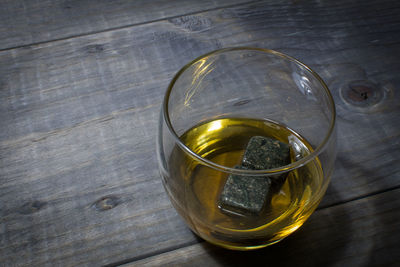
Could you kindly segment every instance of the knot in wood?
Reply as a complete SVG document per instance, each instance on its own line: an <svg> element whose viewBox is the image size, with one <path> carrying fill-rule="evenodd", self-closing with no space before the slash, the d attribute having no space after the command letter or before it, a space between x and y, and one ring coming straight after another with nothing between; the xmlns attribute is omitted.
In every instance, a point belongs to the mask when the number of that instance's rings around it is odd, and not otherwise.
<svg viewBox="0 0 400 267"><path fill-rule="evenodd" d="M352 106L363 109L367 109L383 101L384 97L384 90L378 85L367 80L361 80L357 81L352 81L340 88L340 94L341 98L348 106Z"/></svg>
<svg viewBox="0 0 400 267"><path fill-rule="evenodd" d="M103 52L105 48L104 49L104 45L100 44L92 44L94 45L89 45L85 47L85 50L90 54L94 54Z"/></svg>
<svg viewBox="0 0 400 267"><path fill-rule="evenodd" d="M47 204L47 202L40 201L38 200L34 200L36 201L32 201L24 203L19 209L18 212L21 214L27 215L30 214L37 212L41 209L45 207Z"/></svg>
<svg viewBox="0 0 400 267"><path fill-rule="evenodd" d="M205 17L189 15L190 16L185 16L177 18L171 19L168 21L171 23L186 30L193 32L196 32L204 30L209 29L212 23L210 19Z"/></svg>
<svg viewBox="0 0 400 267"><path fill-rule="evenodd" d="M98 211L105 211L113 208L120 204L120 199L116 196L105 196L107 197L100 198L100 199L93 203L92 207L93 207Z"/></svg>
<svg viewBox="0 0 400 267"><path fill-rule="evenodd" d="M233 106L240 106L245 105L252 101L253 100L246 99L248 100L242 100L234 103Z"/></svg>

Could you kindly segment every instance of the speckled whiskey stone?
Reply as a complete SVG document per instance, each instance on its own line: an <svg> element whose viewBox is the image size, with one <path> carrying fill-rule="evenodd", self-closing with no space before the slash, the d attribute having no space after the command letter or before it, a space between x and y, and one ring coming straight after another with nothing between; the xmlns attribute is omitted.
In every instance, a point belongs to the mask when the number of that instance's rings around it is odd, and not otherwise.
<svg viewBox="0 0 400 267"><path fill-rule="evenodd" d="M261 136L255 136L250 139L244 154L242 162L242 166L244 166L249 169L260 170L276 168L290 164L291 160L290 153L290 149L289 145L274 139ZM270 176L271 182L277 185L282 185L285 180L287 176L287 172L279 175Z"/></svg>
<svg viewBox="0 0 400 267"><path fill-rule="evenodd" d="M270 188L270 180L268 177L239 175L231 174L228 178L220 197L220 201L219 205L222 210L226 212L238 215L257 214L261 211ZM237 169L246 169L246 167L240 166L236 166Z"/></svg>
<svg viewBox="0 0 400 267"><path fill-rule="evenodd" d="M230 174L227 180L220 196L219 207L225 212L238 215L256 215L261 212L269 196L272 181L276 185L282 185L286 178L287 174L276 175L267 177L259 176L251 176ZM234 168L243 169L258 170L275 168L290 164L290 149L288 145L275 139L259 136L254 136L249 141L243 157L241 166L237 166Z"/></svg>
<svg viewBox="0 0 400 267"><path fill-rule="evenodd" d="M279 167L284 166L290 163L290 150L288 145L275 139L265 137L261 136L255 136L250 139L244 154L242 162L242 165L250 169L261 170L266 169L270 169Z"/></svg>

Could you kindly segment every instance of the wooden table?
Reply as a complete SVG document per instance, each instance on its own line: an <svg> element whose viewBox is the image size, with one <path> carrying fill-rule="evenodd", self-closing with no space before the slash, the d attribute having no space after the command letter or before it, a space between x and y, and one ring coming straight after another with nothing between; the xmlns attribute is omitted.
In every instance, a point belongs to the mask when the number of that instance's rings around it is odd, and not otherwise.
<svg viewBox="0 0 400 267"><path fill-rule="evenodd" d="M43 1L3 0L0 7L0 266L93 266L125 264L129 266L226 266L236 265L343 266L394 266L400 262L400 3L396 0L323 1L287 0L255 1L236 0L170 1L164 0L144 1L79 1L65 0ZM218 248L199 239L188 229L172 207L162 186L157 167L155 149L158 116L163 95L171 78L186 62L214 49L234 46L251 46L269 48L286 53L304 62L317 71L328 84L336 100L338 135L338 155L335 169L329 189L318 209L296 233L276 245L253 252L235 252ZM347 105L338 92L350 87L352 103ZM354 81L362 81L361 85L354 85Z"/></svg>

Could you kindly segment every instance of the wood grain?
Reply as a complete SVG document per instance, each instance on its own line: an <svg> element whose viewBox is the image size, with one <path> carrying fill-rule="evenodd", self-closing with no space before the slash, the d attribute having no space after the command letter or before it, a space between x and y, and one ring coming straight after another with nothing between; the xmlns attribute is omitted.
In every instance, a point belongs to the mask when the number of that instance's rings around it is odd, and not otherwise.
<svg viewBox="0 0 400 267"><path fill-rule="evenodd" d="M319 210L313 214L307 223L299 230L291 236L277 244L258 251L242 252L224 250L204 242L161 254L124 265L124 267L145 266L263 266L267 265L282 266L396 266L400 260L397 236L398 228L400 201L400 189L391 191L350 202L327 209Z"/></svg>
<svg viewBox="0 0 400 267"><path fill-rule="evenodd" d="M399 3L395 1L346 1L331 3L270 1L222 9L84 36L12 49L0 52L0 203L0 257L5 265L100 265L139 259L199 242L195 236L188 230L172 208L163 190L156 165L155 142L158 115L164 90L174 74L184 63L211 50L228 46L247 45L271 48L287 53L307 63L321 74L332 90L338 109L338 160L329 190L321 205L326 208L321 214L328 214L332 206L400 186L400 161L399 93L400 79L396 70L400 69L400 24L398 17ZM388 91L384 105L370 113L360 113L352 107L344 105L338 93L339 88L352 80L371 80ZM348 232L357 233L361 220L349 215L350 225ZM295 235L292 248L309 240L309 236ZM364 214L375 232L381 229L374 227L373 212ZM330 228L317 223L323 234L330 236ZM347 213L357 212L358 208L349 204ZM385 232L391 238L399 237L394 232ZM385 201L376 201L376 211ZM94 26L97 22L91 18L87 23ZM338 222L345 216L339 212Z"/></svg>
<svg viewBox="0 0 400 267"><path fill-rule="evenodd" d="M148 1L144 0L126 1L122 0L112 1L99 0L94 2L89 0L58 0L52 1L6 0L1 2L0 15L0 50L37 43L45 42L104 31L158 20L227 6L231 6L246 2L245 0L207 0L201 1L189 0L177 0L173 1L161 0L154 0Z"/></svg>

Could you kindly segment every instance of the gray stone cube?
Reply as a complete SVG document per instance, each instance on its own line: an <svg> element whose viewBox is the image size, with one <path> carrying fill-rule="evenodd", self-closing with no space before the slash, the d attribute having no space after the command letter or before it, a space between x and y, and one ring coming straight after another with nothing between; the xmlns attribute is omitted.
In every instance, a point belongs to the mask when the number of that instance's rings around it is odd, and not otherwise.
<svg viewBox="0 0 400 267"><path fill-rule="evenodd" d="M231 174L229 175L222 192L220 196L220 201L219 205L222 210L226 212L238 215L255 214L259 214L263 207L270 188L270 180L268 177L258 176L252 176ZM242 169L246 169L244 166L237 166L234 168Z"/></svg>
<svg viewBox="0 0 400 267"><path fill-rule="evenodd" d="M271 186L272 182L275 186L275 188L280 187L286 179L287 173L271 176L254 176L230 174L225 184L219 200L219 206L221 210L227 213L238 215L257 215L261 212L270 196ZM275 168L287 165L291 163L289 145L281 142L275 139L259 136L254 136L249 141L244 154L241 165L234 167L239 169L260 170Z"/></svg>

